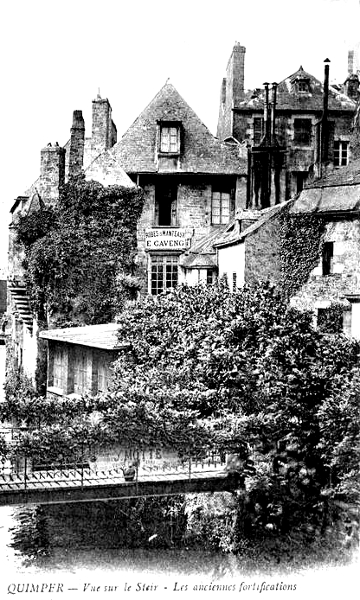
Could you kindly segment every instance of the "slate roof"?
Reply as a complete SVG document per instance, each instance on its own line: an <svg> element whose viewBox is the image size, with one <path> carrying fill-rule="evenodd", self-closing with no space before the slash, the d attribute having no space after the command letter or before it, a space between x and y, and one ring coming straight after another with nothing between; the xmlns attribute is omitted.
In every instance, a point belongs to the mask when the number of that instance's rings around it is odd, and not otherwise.
<svg viewBox="0 0 360 600"><path fill-rule="evenodd" d="M117 334L119 327L117 323L107 323L109 324L92 325L81 327L52 329L40 332L38 337L48 340L58 342L63 342L95 348L109 350L119 350L125 348L128 344L119 342Z"/></svg>
<svg viewBox="0 0 360 600"><path fill-rule="evenodd" d="M316 187L304 189L291 206L290 213L294 214L301 213L317 213L358 211L360 208L360 183L359 185L349 186Z"/></svg>
<svg viewBox="0 0 360 600"><path fill-rule="evenodd" d="M259 218L251 225L242 231L241 232L237 226L237 217L235 216L230 222L222 236L214 243L214 247L223 247L241 242L244 239L249 235L258 229L266 222L282 210L284 206L291 202L291 200L259 211Z"/></svg>
<svg viewBox="0 0 360 600"><path fill-rule="evenodd" d="M94 170L100 165L113 161L118 162L127 173L155 173L159 171L157 159L157 122L162 121L176 121L182 124L183 136L182 151L180 161L181 165L178 173L247 174L247 161L243 149L238 145L221 142L213 136L195 113L179 94L172 84L166 83L150 103L134 122L114 147L96 159L89 168Z"/></svg>
<svg viewBox="0 0 360 600"><path fill-rule="evenodd" d="M276 111L286 110L299 111L305 110L311 112L323 110L323 94L324 88L323 83L312 75L308 73L301 66L297 71L279 83L277 89L277 98ZM356 106L356 102L351 99L331 86L329 86L329 101L328 106L329 110L336 110L355 111ZM237 105L235 109L263 110L264 102L264 89L257 89L246 92L244 100ZM309 82L309 93L303 92L299 93L292 84L298 79L307 79Z"/></svg>
<svg viewBox="0 0 360 600"><path fill-rule="evenodd" d="M181 258L181 266L188 268L213 268L217 267L216 251L213 244L221 237L227 226L223 225L218 227L198 240Z"/></svg>
<svg viewBox="0 0 360 600"><path fill-rule="evenodd" d="M338 186L360 185L360 158L358 158L345 167L341 167L333 170L333 171L322 178L317 180L312 183L310 187L314 188Z"/></svg>

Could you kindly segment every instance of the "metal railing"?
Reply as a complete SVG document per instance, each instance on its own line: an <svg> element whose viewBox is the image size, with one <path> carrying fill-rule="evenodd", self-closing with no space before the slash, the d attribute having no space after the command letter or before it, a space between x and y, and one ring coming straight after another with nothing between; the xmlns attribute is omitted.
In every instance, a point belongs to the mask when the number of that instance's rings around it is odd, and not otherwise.
<svg viewBox="0 0 360 600"><path fill-rule="evenodd" d="M138 462L133 468L133 475L130 479L126 472L130 465L125 463L120 465L98 468L96 464L91 465L84 455L72 463L64 465L48 461L43 463L35 462L32 456L21 454L14 454L0 463L0 493L6 491L22 491L48 489L73 488L82 488L93 486L118 485L133 485L137 486L142 482L188 480L222 477L227 475L224 456L216 452L210 452L205 456L190 456L183 457L177 462L164 461L160 464L149 464Z"/></svg>

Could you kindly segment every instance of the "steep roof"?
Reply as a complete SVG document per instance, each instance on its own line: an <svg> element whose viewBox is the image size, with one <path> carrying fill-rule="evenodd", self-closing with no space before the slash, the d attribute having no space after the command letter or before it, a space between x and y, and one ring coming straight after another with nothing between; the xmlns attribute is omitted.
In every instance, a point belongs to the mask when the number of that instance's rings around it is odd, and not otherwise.
<svg viewBox="0 0 360 600"><path fill-rule="evenodd" d="M297 71L280 82L277 88L277 100L276 111L290 109L294 111L300 111L305 110L310 111L323 111L323 96L324 88L323 83L312 75L307 73L301 65ZM330 85L329 88L329 99L328 106L329 110L338 110L355 111L356 106L356 102ZM235 107L241 109L263 110L264 102L264 89L257 89L246 92L244 100ZM307 80L309 85L309 92L298 92L293 84L299 80Z"/></svg>
<svg viewBox="0 0 360 600"><path fill-rule="evenodd" d="M215 138L177 91L172 84L166 83L150 103L130 127L117 144L99 157L92 164L89 169L95 169L100 165L113 161L118 162L127 173L155 173L160 170L156 159L157 125L159 121L181 122L183 134L183 151L181 155L179 173L246 174L247 170L247 164L244 150L237 145L224 143Z"/></svg>
<svg viewBox="0 0 360 600"><path fill-rule="evenodd" d="M52 329L40 332L38 337L57 342L63 342L101 349L112 350L119 350L128 346L128 344L119 342L117 333L119 329L119 325L115 323L106 323L108 324L92 325L81 327Z"/></svg>

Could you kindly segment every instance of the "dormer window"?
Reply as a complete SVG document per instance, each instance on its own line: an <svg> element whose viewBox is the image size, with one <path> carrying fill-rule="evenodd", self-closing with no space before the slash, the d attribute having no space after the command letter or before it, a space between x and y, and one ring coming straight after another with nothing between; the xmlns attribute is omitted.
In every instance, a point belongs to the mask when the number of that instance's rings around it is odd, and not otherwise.
<svg viewBox="0 0 360 600"><path fill-rule="evenodd" d="M298 81L298 92L301 93L305 93L309 92L309 84L308 80L304 80L304 79Z"/></svg>
<svg viewBox="0 0 360 600"><path fill-rule="evenodd" d="M160 124L160 152L170 154L180 154L180 124Z"/></svg>

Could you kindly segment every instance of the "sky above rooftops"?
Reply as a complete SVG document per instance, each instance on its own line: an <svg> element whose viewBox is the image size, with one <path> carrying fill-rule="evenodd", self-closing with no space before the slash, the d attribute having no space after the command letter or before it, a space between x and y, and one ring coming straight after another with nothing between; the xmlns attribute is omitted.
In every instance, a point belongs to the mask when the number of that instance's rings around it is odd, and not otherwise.
<svg viewBox="0 0 360 600"><path fill-rule="evenodd" d="M82 109L88 136L91 128L91 103L100 88L101 96L110 99L119 139L168 79L211 131L216 132L221 83L235 40L246 46L245 67L245 89L261 87L264 81L280 81L302 67L322 81L324 58L331 59L330 80L342 83L347 75L347 53L359 45L360 0L255 0L246 3L238 0L183 0L179 3L170 3L166 0L104 0L100 3L92 0L62 0L61 4L42 0L13 0L2 5L2 34L0 40L3 62L0 107L2 118L1 143L2 188L0 202L0 269L6 261L8 212L15 197L22 194L39 175L40 149L50 142L64 145L69 138L73 110Z"/></svg>

